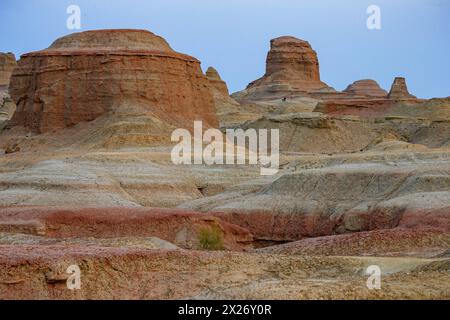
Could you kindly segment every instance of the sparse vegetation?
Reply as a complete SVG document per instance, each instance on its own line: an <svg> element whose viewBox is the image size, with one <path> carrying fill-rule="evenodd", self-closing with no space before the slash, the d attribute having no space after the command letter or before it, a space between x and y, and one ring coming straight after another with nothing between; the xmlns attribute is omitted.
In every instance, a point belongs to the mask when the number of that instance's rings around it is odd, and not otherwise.
<svg viewBox="0 0 450 320"><path fill-rule="evenodd" d="M215 226L213 227L207 227L203 228L199 231L198 236L199 243L201 248L205 250L223 250L224 247L223 242L223 234L219 227Z"/></svg>

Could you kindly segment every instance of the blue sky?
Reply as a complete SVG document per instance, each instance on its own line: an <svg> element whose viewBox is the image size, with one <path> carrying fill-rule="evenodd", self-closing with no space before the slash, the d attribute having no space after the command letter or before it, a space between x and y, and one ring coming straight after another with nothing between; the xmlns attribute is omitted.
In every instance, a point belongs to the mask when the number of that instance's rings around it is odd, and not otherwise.
<svg viewBox="0 0 450 320"><path fill-rule="evenodd" d="M245 88L248 83L264 74L266 56L271 38L283 35L291 35L309 41L318 53L322 80L340 91L355 80L369 78L376 79L385 90L389 88L395 76L406 76L410 91L416 95L425 98L450 96L450 0L232 0L10 0L0 0L0 51L11 51L18 55L47 47L58 37L71 33L66 27L66 8L73 3L81 7L82 30L110 28L132 28L147 29L164 37L175 50L192 55L200 59L204 70L212 64L227 82L232 92ZM366 26L367 8L371 3L381 8L382 30L368 30Z"/></svg>

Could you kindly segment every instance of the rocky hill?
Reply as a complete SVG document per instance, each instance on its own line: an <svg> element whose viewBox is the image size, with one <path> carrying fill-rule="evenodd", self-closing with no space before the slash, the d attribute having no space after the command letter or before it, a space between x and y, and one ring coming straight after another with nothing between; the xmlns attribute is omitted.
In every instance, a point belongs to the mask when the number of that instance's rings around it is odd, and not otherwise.
<svg viewBox="0 0 450 320"><path fill-rule="evenodd" d="M5 120L0 130L0 299L450 299L448 282L450 261L450 98L418 99L409 93L404 79L397 78L388 94L373 80L357 80L341 93L321 81L317 55L308 42L290 36L272 39L264 76L230 98L227 85L214 67L203 73L198 59L172 50L165 39L145 30L98 30L72 34L56 40L49 48L23 55L12 73L9 98L5 91L0 96ZM203 120L205 127L224 129L278 129L280 137L280 169L274 176L261 176L260 165L175 165L171 159L171 133L178 128L192 129L194 120ZM373 264L381 268L383 290L368 290L366 269ZM67 268L75 264L81 269L81 290L66 290Z"/></svg>

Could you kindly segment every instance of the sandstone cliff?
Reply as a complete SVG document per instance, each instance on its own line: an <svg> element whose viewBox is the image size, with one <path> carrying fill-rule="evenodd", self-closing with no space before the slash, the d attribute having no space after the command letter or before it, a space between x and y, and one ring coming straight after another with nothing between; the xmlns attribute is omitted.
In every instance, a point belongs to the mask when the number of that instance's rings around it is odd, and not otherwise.
<svg viewBox="0 0 450 320"><path fill-rule="evenodd" d="M208 80L203 74L198 59L173 51L164 39L150 32L141 30L99 30L76 33L56 40L48 49L23 55L20 60L12 76L10 90L11 95L18 107L12 119L12 125L21 125L40 133L72 126L80 122L93 120L110 111L128 106L139 107L147 114L157 117L170 124L178 126L182 125L191 127L194 120L203 120L205 125L216 126L217 122L214 110L214 104Z"/></svg>
<svg viewBox="0 0 450 320"><path fill-rule="evenodd" d="M271 40L270 50L267 56L266 65L266 72L263 77L250 83L246 89L233 95L237 99L254 100L268 98L283 98L290 95L305 94L315 92L333 92L334 90L320 80L319 64L316 52L312 48L309 42L288 36L284 36Z"/></svg>
<svg viewBox="0 0 450 320"><path fill-rule="evenodd" d="M215 68L211 67L209 67L206 72L206 76L213 87L214 88L224 95L229 95L229 93L227 85L221 78L218 72Z"/></svg>
<svg viewBox="0 0 450 320"><path fill-rule="evenodd" d="M245 119L247 115L245 111L237 101L230 97L228 89L226 82L222 80L217 70L213 67L209 67L206 72L206 77L208 78L211 88L213 94L216 111L219 121L221 127L228 126L236 124L242 122L242 119Z"/></svg>

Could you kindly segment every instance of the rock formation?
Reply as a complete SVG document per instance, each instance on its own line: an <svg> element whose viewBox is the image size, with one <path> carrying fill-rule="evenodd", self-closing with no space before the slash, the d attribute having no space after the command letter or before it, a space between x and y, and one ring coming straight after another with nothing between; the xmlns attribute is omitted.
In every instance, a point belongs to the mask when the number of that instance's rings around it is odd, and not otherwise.
<svg viewBox="0 0 450 320"><path fill-rule="evenodd" d="M393 168L367 161L368 164L344 164L321 169L307 170L300 170L292 174L285 174L261 190L236 197L236 189L230 197L223 196L221 201L211 196L209 206L206 199L192 201L190 205L183 204L183 209L200 210L206 207L208 212L217 212L217 216L223 220L247 228L258 239L277 241L291 241L309 237L323 236L338 233L407 227L423 226L449 229L450 197L450 181L449 177L450 167L447 162L441 165L430 161L421 165L405 164L401 169Z"/></svg>
<svg viewBox="0 0 450 320"><path fill-rule="evenodd" d="M217 117L218 115L220 126L227 126L232 125L239 122L244 115L245 118L245 112L240 108L240 104L230 96L226 82L222 80L217 70L213 67L209 67L206 72L206 76L209 81L213 95Z"/></svg>
<svg viewBox="0 0 450 320"><path fill-rule="evenodd" d="M209 67L206 72L206 76L213 87L214 88L224 95L229 95L229 93L227 85L221 78L219 74L215 68L211 67Z"/></svg>
<svg viewBox="0 0 450 320"><path fill-rule="evenodd" d="M201 71L200 63L196 58L173 51L164 39L145 30L99 30L72 34L56 40L48 49L23 55L20 60L12 76L10 90L11 96L18 106L12 120L12 124L21 125L39 133L72 126L80 122L93 120L107 112L126 107L139 108L145 112L173 125L191 127L194 120L202 120L205 126L217 126L217 121L214 111L214 103L208 81Z"/></svg>
<svg viewBox="0 0 450 320"><path fill-rule="evenodd" d="M390 99L400 100L405 99L416 99L416 97L410 94L407 87L405 78L401 77L396 77L391 87L388 97Z"/></svg>
<svg viewBox="0 0 450 320"><path fill-rule="evenodd" d="M376 81L369 79L361 80L356 81L347 87L343 92L347 93L351 95L362 96L381 98L385 98L388 94L385 90L382 89Z"/></svg>
<svg viewBox="0 0 450 320"><path fill-rule="evenodd" d="M10 53L0 53L0 89L3 87L8 87L10 80L10 78L14 68L16 67L16 62L14 54Z"/></svg>
<svg viewBox="0 0 450 320"><path fill-rule="evenodd" d="M268 77L272 76L275 77L284 78L288 80L302 80L314 82L320 81L319 64L316 53L307 41L300 40L293 37L281 37L271 40L271 49L268 54L267 59L266 72L265 76Z"/></svg>
<svg viewBox="0 0 450 320"><path fill-rule="evenodd" d="M107 208L93 208L89 209L83 208L34 207L29 210L22 210L18 208L0 209L0 232L16 232L26 228L30 234L57 238L94 237L100 238L141 237L157 237L175 244L180 247L201 249L197 235L203 229L218 229L222 234L224 247L235 250L242 250L252 241L252 237L248 230L222 221L208 214L179 210L143 208ZM22 224L18 225L12 221L4 218L8 215L8 210L21 219ZM92 226L89 230L85 228L86 224Z"/></svg>
<svg viewBox="0 0 450 320"><path fill-rule="evenodd" d="M16 66L16 62L14 54L10 53L0 53L0 133L3 128L7 120L9 120L14 112L16 107L14 103L11 99L8 93L8 89L12 72Z"/></svg>
<svg viewBox="0 0 450 320"><path fill-rule="evenodd" d="M2 122L11 118L15 110L15 105L9 96L6 92L0 92L0 128Z"/></svg>
<svg viewBox="0 0 450 320"><path fill-rule="evenodd" d="M287 95L293 95L301 93L305 94L315 92L333 92L334 90L320 80L319 65L317 55L308 42L294 37L284 36L271 40L271 47L266 60L266 72L263 77L250 83L244 91L232 95L240 99L271 98L283 97Z"/></svg>
<svg viewBox="0 0 450 320"><path fill-rule="evenodd" d="M210 69L203 75L197 59L174 52L163 39L145 31L118 30L79 33L57 40L49 49L25 55L14 72L10 89L19 105L14 121L22 126L0 125L0 299L367 299L450 299L448 282L450 254L450 98L426 100L410 99L404 82L397 80L390 99L373 81L357 81L344 92L336 92L320 81L317 57L307 42L288 37L273 40L266 75L238 95L244 99L234 102L216 70ZM279 130L279 172L272 176L261 176L262 156L258 164L176 165L172 160L174 143L169 140L176 127L191 128L193 118L212 124L216 121L216 112L223 133L230 128L246 130ZM367 290L367 267L377 265L387 277L388 290ZM81 290L67 290L68 266L78 265L82 275ZM1 91L0 103L12 103ZM236 157L225 147L225 158Z"/></svg>
<svg viewBox="0 0 450 320"><path fill-rule="evenodd" d="M379 114L381 110L391 107L393 100L406 100L412 103L418 102L417 98L409 93L404 78L396 78L389 94L375 81L370 79L359 80L354 82L341 92L335 90L320 80L319 62L316 53L308 42L288 35L271 40L270 50L267 56L265 76L250 83L245 90L234 93L232 97L242 103L263 102L278 106L281 100L285 108L288 104L297 103L298 98L311 98L328 105L321 109L339 109L342 114L365 113L368 109L370 114L375 113Z"/></svg>
<svg viewBox="0 0 450 320"><path fill-rule="evenodd" d="M217 70L213 67L209 67L206 73L206 75L210 83L213 94L216 111L219 121L221 127L227 127L235 125L243 122L247 120L254 120L253 114L249 114L246 106L242 105L230 96L226 82L222 80Z"/></svg>

